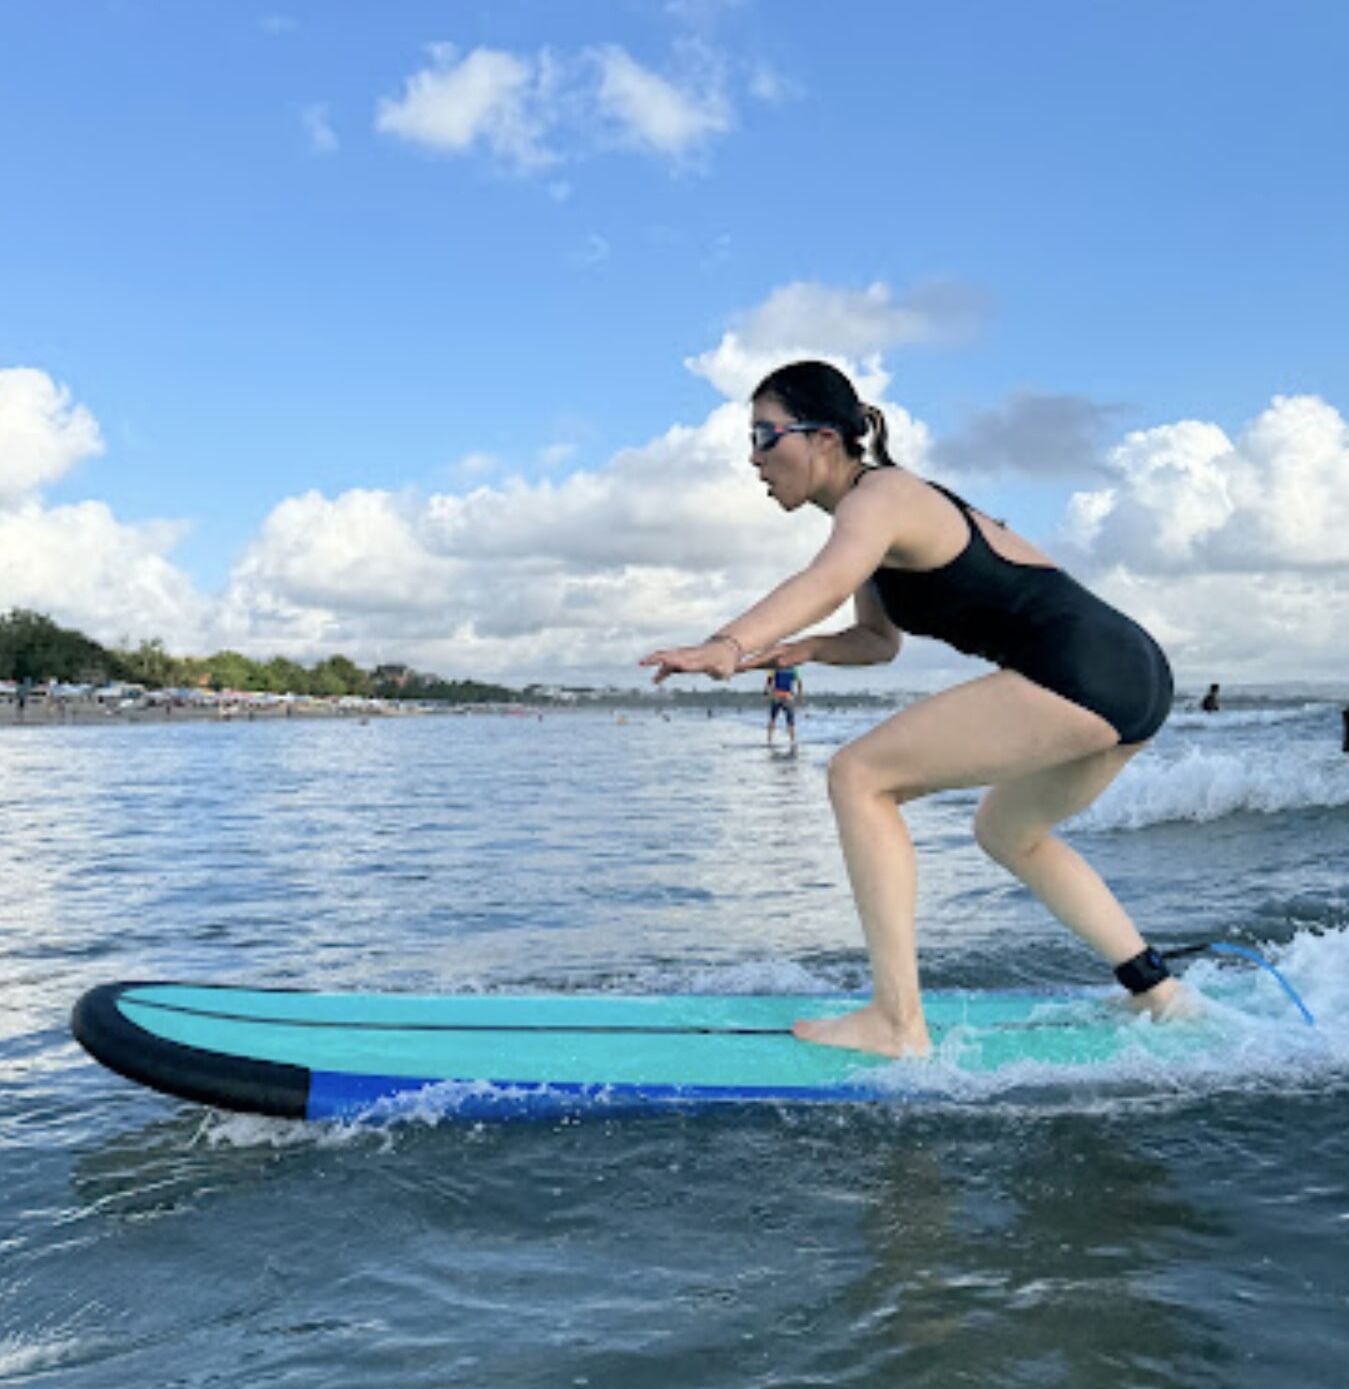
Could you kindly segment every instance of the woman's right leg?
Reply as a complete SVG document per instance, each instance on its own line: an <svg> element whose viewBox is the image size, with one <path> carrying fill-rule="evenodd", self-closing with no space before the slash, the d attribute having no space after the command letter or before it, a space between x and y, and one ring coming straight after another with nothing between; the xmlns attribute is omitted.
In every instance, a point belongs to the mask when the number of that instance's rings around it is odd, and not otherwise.
<svg viewBox="0 0 1349 1389"><path fill-rule="evenodd" d="M873 978L873 1004L849 1016L850 1032L837 1043L896 1055L927 1055L932 1047L921 1007L916 945L916 859L912 843L897 802L905 797L860 783L853 764L837 756L830 766L829 789L849 881L866 942ZM803 1041L832 1042L837 1028L829 1022L802 1021L793 1030Z"/></svg>

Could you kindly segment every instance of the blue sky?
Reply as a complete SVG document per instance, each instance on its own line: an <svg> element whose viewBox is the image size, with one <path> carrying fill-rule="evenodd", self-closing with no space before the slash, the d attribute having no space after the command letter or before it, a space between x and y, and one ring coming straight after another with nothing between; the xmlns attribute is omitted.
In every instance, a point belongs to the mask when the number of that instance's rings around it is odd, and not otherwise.
<svg viewBox="0 0 1349 1389"><path fill-rule="evenodd" d="M127 1L60 7L13 0L0 11L0 371L13 370L9 417L11 483L0 601L36 605L97 632L316 655L335 646L483 674L619 671L624 647L692 636L718 600L738 604L804 549L766 512L718 533L724 553L678 532L707 520L680 510L681 460L667 433L682 428L713 512L768 504L716 474L738 447L723 415L732 377L687 365L737 338L764 355L807 348L880 375L884 397L922 436L914 451L1042 541L1064 540L1082 568L1167 631L1184 668L1331 677L1338 657L1312 629L1273 657L1239 630L1217 638L1209 616L1245 592L1344 588L1329 538L1257 514L1252 468L1274 492L1328 486L1326 516L1349 515L1342 487L1349 299L1349 188L1342 92L1349 14L1339 3L728 3L277 5ZM631 553L594 554L582 532L631 521L637 493L683 519L637 525ZM1200 517L1170 549L1138 541L1136 509L1163 506ZM525 536L546 534L550 501L569 517L574 541L532 556ZM537 584L559 587L559 607L503 615L496 606ZM72 411L90 417L100 445L71 441ZM1233 561L1239 536L1260 531L1249 566ZM529 513L538 529L508 535L501 518ZM48 463L14 461L40 435ZM89 572L51 560L67 544ZM27 545L48 556L17 567Z"/></svg>

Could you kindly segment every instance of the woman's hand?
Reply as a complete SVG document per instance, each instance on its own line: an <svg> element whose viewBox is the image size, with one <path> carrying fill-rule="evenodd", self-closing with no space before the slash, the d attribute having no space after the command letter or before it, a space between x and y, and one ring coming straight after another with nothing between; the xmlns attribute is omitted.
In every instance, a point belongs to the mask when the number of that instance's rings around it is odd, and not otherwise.
<svg viewBox="0 0 1349 1389"><path fill-rule="evenodd" d="M643 658L638 664L658 667L652 683L659 684L672 674L705 674L716 680L726 680L739 669L749 669L738 661L739 651L737 644L727 638L712 638L698 645L659 650Z"/></svg>
<svg viewBox="0 0 1349 1389"><path fill-rule="evenodd" d="M775 670L807 663L815 659L816 647L816 638L809 637L794 641L777 643L748 657L737 668L741 670L764 669Z"/></svg>

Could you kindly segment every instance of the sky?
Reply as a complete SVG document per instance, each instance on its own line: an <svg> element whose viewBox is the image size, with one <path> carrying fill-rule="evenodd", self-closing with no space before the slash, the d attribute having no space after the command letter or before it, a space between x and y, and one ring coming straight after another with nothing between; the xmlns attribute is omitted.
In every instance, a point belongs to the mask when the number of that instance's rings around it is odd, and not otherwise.
<svg viewBox="0 0 1349 1389"><path fill-rule="evenodd" d="M452 678L641 685L640 655L711 632L808 560L827 535L825 517L781 514L748 467L747 396L765 372L798 356L825 356L888 413L896 457L1010 523L1163 640L1182 682L1349 681L1349 153L1343 97L1349 10L1337 0L1022 0L814 4L801 0L285 4L5 0L0 17L0 609L31 607L110 643L161 639L169 650L402 662ZM915 639L888 671L814 672L815 687L931 688L975 669L937 644Z"/></svg>

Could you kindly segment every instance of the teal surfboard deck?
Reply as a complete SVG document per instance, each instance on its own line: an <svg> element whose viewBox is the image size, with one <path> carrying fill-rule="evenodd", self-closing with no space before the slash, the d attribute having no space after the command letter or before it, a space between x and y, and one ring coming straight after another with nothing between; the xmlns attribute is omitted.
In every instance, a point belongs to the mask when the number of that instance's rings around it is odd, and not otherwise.
<svg viewBox="0 0 1349 1389"><path fill-rule="evenodd" d="M341 994L168 983L117 983L94 988L75 1005L74 1035L96 1059L132 1080L183 1098L232 1109L303 1118L350 1117L407 1097L464 1116L727 1102L853 1102L900 1098L924 1087L922 1065L799 1042L789 1032L794 1019L841 1014L865 1001L855 996L457 995ZM935 992L924 997L928 1020L943 1065L986 1073L1024 1062L1083 1068L1107 1061L1169 1029L1148 1029L1095 993Z"/></svg>

